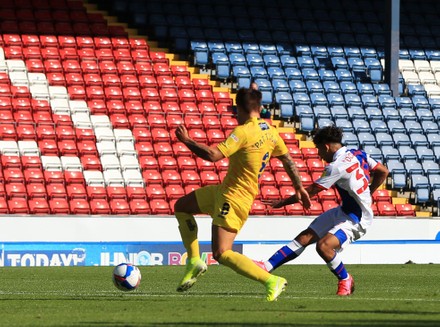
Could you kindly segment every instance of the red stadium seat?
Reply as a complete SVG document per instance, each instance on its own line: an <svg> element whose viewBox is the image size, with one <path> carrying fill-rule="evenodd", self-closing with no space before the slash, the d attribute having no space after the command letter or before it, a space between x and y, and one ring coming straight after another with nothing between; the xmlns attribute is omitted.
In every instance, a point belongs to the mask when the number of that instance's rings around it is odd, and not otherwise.
<svg viewBox="0 0 440 327"><path fill-rule="evenodd" d="M150 185L146 187L146 194L149 201L153 200L154 199L166 199L167 196L164 187L161 185L157 184L155 185Z"/></svg>
<svg viewBox="0 0 440 327"><path fill-rule="evenodd" d="M322 201L322 207L324 212L337 207L339 206L338 202L337 202L333 200L324 200L326 201Z"/></svg>
<svg viewBox="0 0 440 327"><path fill-rule="evenodd" d="M398 216L416 216L416 213L412 205L408 203L406 204L397 204L395 205L396 211Z"/></svg>
<svg viewBox="0 0 440 327"><path fill-rule="evenodd" d="M87 199L87 194L86 189L83 184L68 184L66 187L67 194L70 200L71 199Z"/></svg>
<svg viewBox="0 0 440 327"><path fill-rule="evenodd" d="M311 158L310 159L306 159L306 164L308 168L311 173L316 172L322 173L324 170L325 166L322 160L321 159Z"/></svg>
<svg viewBox="0 0 440 327"><path fill-rule="evenodd" d="M267 211L266 209L266 205L262 203L262 202L258 200L254 200L250 211L250 215L266 215Z"/></svg>
<svg viewBox="0 0 440 327"><path fill-rule="evenodd" d="M128 215L131 213L130 206L126 199L114 199L109 201L111 212L112 214L119 215Z"/></svg>
<svg viewBox="0 0 440 327"><path fill-rule="evenodd" d="M59 215L57 214L70 214L70 209L69 202L64 198L54 198L50 200L49 201L50 210L51 214Z"/></svg>
<svg viewBox="0 0 440 327"><path fill-rule="evenodd" d="M84 175L83 175L82 171L69 170L65 170L64 173L64 178L67 185L72 184L80 184L85 185Z"/></svg>
<svg viewBox="0 0 440 327"><path fill-rule="evenodd" d="M301 203L294 203L296 204L289 205L285 207L287 215L296 215L301 216L305 214L304 209Z"/></svg>
<svg viewBox="0 0 440 327"><path fill-rule="evenodd" d="M182 180L181 175L177 172L173 170L166 170L161 173L163 182L166 185L173 185L177 184L178 185L182 185Z"/></svg>
<svg viewBox="0 0 440 327"><path fill-rule="evenodd" d="M67 192L65 186L62 184L51 183L46 185L46 192L49 199L60 198L66 199L67 197Z"/></svg>
<svg viewBox="0 0 440 327"><path fill-rule="evenodd" d="M21 161L20 156L1 155L1 165L3 168L4 169L9 169L13 168L21 170L22 169L22 165Z"/></svg>
<svg viewBox="0 0 440 327"><path fill-rule="evenodd" d="M153 146L154 152L158 157L161 156L172 156L173 154L173 150L172 146L169 142L163 141L153 140L158 143L154 143Z"/></svg>
<svg viewBox="0 0 440 327"><path fill-rule="evenodd" d="M23 168L26 169L31 168L42 169L42 165L41 158L38 156L21 156L21 160Z"/></svg>
<svg viewBox="0 0 440 327"><path fill-rule="evenodd" d="M87 192L87 195L89 199L103 199L107 200L108 199L107 192L106 188L103 186L96 186L88 185L86 188Z"/></svg>
<svg viewBox="0 0 440 327"><path fill-rule="evenodd" d="M384 189L378 189L373 193L372 197L375 203L376 202L386 202L390 203L392 202L392 198L388 190Z"/></svg>
<svg viewBox="0 0 440 327"><path fill-rule="evenodd" d="M135 148L137 152L138 156L142 157L143 156L153 156L155 155L155 151L152 143L150 142L145 141L141 141L141 142L135 144Z"/></svg>
<svg viewBox="0 0 440 327"><path fill-rule="evenodd" d="M178 156L177 159L177 164L179 171L189 170L194 171L197 169L196 162L194 158L186 156Z"/></svg>
<svg viewBox="0 0 440 327"><path fill-rule="evenodd" d="M3 173L4 179L6 183L24 183L25 181L22 169L20 168L5 168L3 171Z"/></svg>
<svg viewBox="0 0 440 327"><path fill-rule="evenodd" d="M216 104L221 103L227 104L228 105L232 105L232 100L229 92L214 92L214 99Z"/></svg>
<svg viewBox="0 0 440 327"><path fill-rule="evenodd" d="M190 185L194 185L201 186L201 180L200 175L197 173L198 172L185 170L181 172L181 178L184 186Z"/></svg>
<svg viewBox="0 0 440 327"><path fill-rule="evenodd" d="M166 199L167 197L168 201L179 199L181 197L185 195L185 191L183 187L179 185L170 185L165 187Z"/></svg>
<svg viewBox="0 0 440 327"><path fill-rule="evenodd" d="M91 128L75 128L75 132L76 138L78 141L86 141L84 140L92 141L96 141L96 136L95 138L94 130Z"/></svg>
<svg viewBox="0 0 440 327"><path fill-rule="evenodd" d="M259 178L259 182L261 186L267 186L265 185L272 186L276 186L277 184L275 177L270 171L266 170L261 174Z"/></svg>
<svg viewBox="0 0 440 327"><path fill-rule="evenodd" d="M80 157L80 159L81 163L84 170L97 170L102 171L102 166L100 160L97 156L93 155L84 155Z"/></svg>
<svg viewBox="0 0 440 327"><path fill-rule="evenodd" d="M96 142L92 140L84 140L76 143L80 156L88 155L93 156L98 156L98 152L96 146Z"/></svg>
<svg viewBox="0 0 440 327"><path fill-rule="evenodd" d="M209 161L204 160L198 157L196 157L196 162L197 168L199 172L206 171L210 171L214 172L216 171L216 167L214 163Z"/></svg>
<svg viewBox="0 0 440 327"><path fill-rule="evenodd" d="M162 156L158 156L157 160L159 165L159 170L162 171L169 170L176 171L178 166L177 161L174 157L165 155L160 155Z"/></svg>
<svg viewBox="0 0 440 327"><path fill-rule="evenodd" d="M27 192L24 183L9 183L5 185L5 189L6 195L8 199L15 198L27 198Z"/></svg>
<svg viewBox="0 0 440 327"><path fill-rule="evenodd" d="M150 214L151 212L150 206L149 206L148 202L144 199L140 199L134 198L136 199L132 199L129 204L130 206L131 215L132 214Z"/></svg>
<svg viewBox="0 0 440 327"><path fill-rule="evenodd" d="M127 196L130 201L134 199L147 199L147 197L146 192L144 187L131 186L127 186L126 188Z"/></svg>
<svg viewBox="0 0 440 327"><path fill-rule="evenodd" d="M152 201L150 201L151 213L155 215L159 215L162 214L167 215L171 214L172 211L167 200L160 199L156 199Z"/></svg>
<svg viewBox="0 0 440 327"><path fill-rule="evenodd" d="M279 199L280 197L280 193L278 188L274 186L270 186L268 185L266 186L262 186L260 190L261 196L262 198L266 200L275 199Z"/></svg>
<svg viewBox="0 0 440 327"><path fill-rule="evenodd" d="M2 197L0 199L0 214L9 214L9 210L7 200L6 202L6 198Z"/></svg>
<svg viewBox="0 0 440 327"><path fill-rule="evenodd" d="M73 214L80 215L90 215L91 213L89 202L85 199L80 199L76 198L69 201L70 212Z"/></svg>
<svg viewBox="0 0 440 327"><path fill-rule="evenodd" d="M278 189L280 190L280 194L281 198L287 198L295 194L296 192L293 186L282 186Z"/></svg>
<svg viewBox="0 0 440 327"><path fill-rule="evenodd" d="M321 204L319 202L312 200L311 202L311 206L307 211L308 214L314 216L319 215L324 212Z"/></svg>
<svg viewBox="0 0 440 327"><path fill-rule="evenodd" d="M164 182L163 178L161 173L156 170L152 170L148 169L144 171L143 170L142 175L144 180L147 185L156 184L163 184Z"/></svg>
<svg viewBox="0 0 440 327"><path fill-rule="evenodd" d="M394 204L387 202L379 201L381 202L377 202L377 206L378 212L380 216L396 216L397 214L396 208L395 208Z"/></svg>
<svg viewBox="0 0 440 327"><path fill-rule="evenodd" d="M200 116L192 115L185 115L184 120L185 127L188 129L202 129L203 127L203 122Z"/></svg>
<svg viewBox="0 0 440 327"><path fill-rule="evenodd" d="M292 186L293 183L292 182L288 174L284 171L277 171L279 172L275 172L274 177L275 175L275 180L278 186Z"/></svg>
<svg viewBox="0 0 440 327"><path fill-rule="evenodd" d="M8 203L9 211L12 214L27 214L29 213L29 209L27 200L24 198L17 198L15 197L7 201L9 202Z"/></svg>
<svg viewBox="0 0 440 327"><path fill-rule="evenodd" d="M213 171L209 171L207 170L205 171L201 171L200 174L199 172L202 185L202 186L211 185L215 185L220 184L220 179L217 173Z"/></svg>
<svg viewBox="0 0 440 327"><path fill-rule="evenodd" d="M43 198L34 198L36 199L31 199L28 201L29 209L30 214L50 214L50 209L49 204L47 200Z"/></svg>
<svg viewBox="0 0 440 327"><path fill-rule="evenodd" d="M45 181L44 176L44 174L42 170L37 168L27 168L29 169L24 169L24 176L26 184L30 184L35 183L44 185Z"/></svg>
<svg viewBox="0 0 440 327"><path fill-rule="evenodd" d="M106 215L110 214L110 208L109 204L106 199L91 199L89 203L91 212L91 214L101 214Z"/></svg>
<svg viewBox="0 0 440 327"><path fill-rule="evenodd" d="M121 186L107 186L106 188L109 199L127 199L127 195L125 187Z"/></svg>
<svg viewBox="0 0 440 327"><path fill-rule="evenodd" d="M212 89L212 87L209 80L205 78L194 78L192 79L195 89L198 90L206 90L211 91Z"/></svg>
<svg viewBox="0 0 440 327"><path fill-rule="evenodd" d="M202 89L197 89L197 87L195 84L196 90L195 92L197 101L199 103L205 102L210 103L214 103L214 96L212 92L213 91Z"/></svg>
<svg viewBox="0 0 440 327"><path fill-rule="evenodd" d="M46 183L49 184L53 183L56 184L63 184L64 186L65 182L64 175L62 171L54 170L49 171L47 170L43 170Z"/></svg>
<svg viewBox="0 0 440 327"><path fill-rule="evenodd" d="M316 148L301 148L301 152L305 160L313 158L317 159L321 159L320 158L318 154L318 149Z"/></svg>

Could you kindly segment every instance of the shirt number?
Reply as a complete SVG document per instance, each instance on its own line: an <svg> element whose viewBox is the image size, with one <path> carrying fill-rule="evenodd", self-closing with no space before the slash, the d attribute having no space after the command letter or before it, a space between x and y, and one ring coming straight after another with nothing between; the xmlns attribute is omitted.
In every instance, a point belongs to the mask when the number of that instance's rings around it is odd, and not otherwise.
<svg viewBox="0 0 440 327"><path fill-rule="evenodd" d="M362 180L363 184L362 187L358 188L356 191L357 194L360 194L365 191L368 187L369 186L368 181L360 168L360 167L359 163L355 163L346 169L347 174L348 173L351 173L355 171L356 180Z"/></svg>

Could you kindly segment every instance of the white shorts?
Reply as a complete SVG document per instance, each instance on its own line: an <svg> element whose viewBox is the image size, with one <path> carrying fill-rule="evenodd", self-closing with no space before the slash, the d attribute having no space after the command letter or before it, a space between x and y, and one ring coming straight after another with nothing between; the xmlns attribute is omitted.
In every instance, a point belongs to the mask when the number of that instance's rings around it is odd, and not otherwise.
<svg viewBox="0 0 440 327"><path fill-rule="evenodd" d="M362 237L366 232L365 226L355 222L346 214L342 210L340 206L329 210L320 215L311 223L309 227L321 238L328 233L335 235L339 239L341 247L340 251L346 246L351 243Z"/></svg>

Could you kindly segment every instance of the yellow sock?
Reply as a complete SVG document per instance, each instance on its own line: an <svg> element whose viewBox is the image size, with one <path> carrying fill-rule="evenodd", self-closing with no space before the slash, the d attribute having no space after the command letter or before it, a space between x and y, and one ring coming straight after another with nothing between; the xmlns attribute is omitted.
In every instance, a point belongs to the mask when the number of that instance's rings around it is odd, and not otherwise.
<svg viewBox="0 0 440 327"><path fill-rule="evenodd" d="M181 212L176 212L175 214L177 219L179 223L179 229L183 243L187 251L188 259L195 258L199 258L200 256L198 238L197 240L198 228L197 224L193 215Z"/></svg>
<svg viewBox="0 0 440 327"><path fill-rule="evenodd" d="M271 274L262 269L255 264L252 260L245 256L239 253L235 252L231 250L228 250L223 253L219 259L220 263L232 269L236 272L248 278L264 283L268 280Z"/></svg>

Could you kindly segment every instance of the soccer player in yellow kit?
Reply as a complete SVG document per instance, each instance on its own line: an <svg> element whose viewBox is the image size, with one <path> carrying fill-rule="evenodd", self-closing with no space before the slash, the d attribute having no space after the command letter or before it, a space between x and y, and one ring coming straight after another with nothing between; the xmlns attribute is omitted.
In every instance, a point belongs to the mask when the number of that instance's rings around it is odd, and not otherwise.
<svg viewBox="0 0 440 327"><path fill-rule="evenodd" d="M257 281L265 285L266 289L266 299L273 302L288 284L284 278L273 275L262 269L246 256L232 250L233 243L238 233L246 221L253 202L259 191L258 179L272 156L279 158L290 177L300 200L307 209L310 205L310 198L302 185L295 165L284 142L276 129L260 118L261 92L253 89L241 88L238 92L236 97L238 125L224 141L216 146L208 146L197 142L190 138L186 129L183 125L179 126L176 131L177 138L199 157L207 161L215 162L225 158L229 158L229 165L227 175L221 184L202 187L180 198L175 205L175 214L179 224L179 230L188 255L185 274L176 291L187 291L207 269L205 262L200 258L199 245L197 237L197 224L193 215L203 213L209 214L213 219L212 226L212 250L214 258L221 264L229 267L241 275Z"/></svg>

